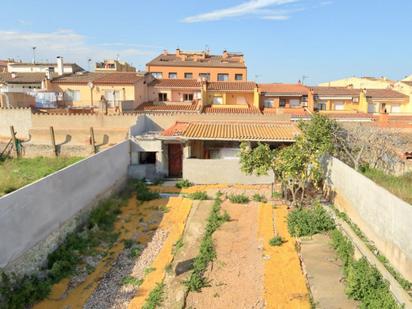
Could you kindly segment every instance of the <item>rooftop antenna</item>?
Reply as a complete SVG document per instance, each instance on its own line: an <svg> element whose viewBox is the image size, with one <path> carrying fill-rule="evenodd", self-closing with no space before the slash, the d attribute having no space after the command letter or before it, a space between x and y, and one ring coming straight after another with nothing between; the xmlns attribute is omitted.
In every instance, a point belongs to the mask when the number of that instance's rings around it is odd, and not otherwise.
<svg viewBox="0 0 412 309"><path fill-rule="evenodd" d="M255 78L256 83L257 82L259 77L262 75L259 74L255 74L254 76Z"/></svg>
<svg viewBox="0 0 412 309"><path fill-rule="evenodd" d="M308 79L310 77L306 75L302 75L302 80L301 81L302 85L306 84L304 83L305 79Z"/></svg>
<svg viewBox="0 0 412 309"><path fill-rule="evenodd" d="M35 46L33 46L32 49L32 63L35 64L36 62L36 56L35 51L37 47Z"/></svg>
<svg viewBox="0 0 412 309"><path fill-rule="evenodd" d="M88 70L90 73L91 69L91 63L92 59L90 58L86 61L88 61Z"/></svg>
<svg viewBox="0 0 412 309"><path fill-rule="evenodd" d="M120 59L120 55L118 53L116 56L116 60L119 61Z"/></svg>

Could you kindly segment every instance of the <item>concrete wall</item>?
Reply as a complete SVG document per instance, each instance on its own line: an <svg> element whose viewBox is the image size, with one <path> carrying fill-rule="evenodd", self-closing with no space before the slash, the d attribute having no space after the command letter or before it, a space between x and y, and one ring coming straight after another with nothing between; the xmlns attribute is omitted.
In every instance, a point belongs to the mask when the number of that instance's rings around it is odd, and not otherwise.
<svg viewBox="0 0 412 309"><path fill-rule="evenodd" d="M0 198L0 267L13 268L22 268L26 269L35 267L45 261L48 253L54 250L63 236L56 236L61 227L80 212L96 204L99 199L112 193L126 182L130 157L130 142L128 140L68 167L20 189ZM33 247L41 248L41 252L31 253ZM50 235L54 235L54 241L47 240ZM41 246L42 242L48 242L47 246ZM28 258L24 257L28 252L31 252Z"/></svg>
<svg viewBox="0 0 412 309"><path fill-rule="evenodd" d="M211 159L207 160L197 159L183 159L183 178L188 180L196 184L269 184L273 182L273 176L271 175L258 177L253 175L246 175L240 171L240 166L239 159L232 159L228 160L220 159Z"/></svg>
<svg viewBox="0 0 412 309"><path fill-rule="evenodd" d="M31 109L27 108L0 108L0 137L7 138L7 139L11 138L9 126L13 125L18 137L23 138L27 138L28 136L29 130L32 126L32 118Z"/></svg>
<svg viewBox="0 0 412 309"><path fill-rule="evenodd" d="M401 200L366 177L357 172L337 159L333 158L328 161L328 177L327 181L336 195L334 202L338 209L348 214L352 221L357 224L370 240L374 242L377 248L389 259L393 266L403 274L407 279L412 280L412 205Z"/></svg>

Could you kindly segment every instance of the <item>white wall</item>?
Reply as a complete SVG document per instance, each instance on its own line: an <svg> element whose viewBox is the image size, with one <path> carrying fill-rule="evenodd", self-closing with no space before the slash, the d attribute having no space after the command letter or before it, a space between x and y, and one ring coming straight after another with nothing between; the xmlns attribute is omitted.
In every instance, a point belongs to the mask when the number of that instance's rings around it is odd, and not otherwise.
<svg viewBox="0 0 412 309"><path fill-rule="evenodd" d="M406 278L412 281L412 205L408 204L342 162L335 158L331 158L328 163L328 182L332 189L336 192L335 203L339 210L344 211L357 224L370 240L374 242L376 246Z"/></svg>
<svg viewBox="0 0 412 309"><path fill-rule="evenodd" d="M267 176L262 176L246 175L241 172L239 159L227 159L229 160L221 159L183 159L183 178L188 180L196 184L271 184L273 180L272 172Z"/></svg>
<svg viewBox="0 0 412 309"><path fill-rule="evenodd" d="M11 138L10 129L9 127L13 125L18 137L21 138L28 138L29 134L29 130L31 129L32 125L32 116L30 108L0 108L0 137Z"/></svg>
<svg viewBox="0 0 412 309"><path fill-rule="evenodd" d="M0 198L0 267L4 267L40 242L46 239L49 235L57 230L68 220L85 208L93 204L102 196L111 191L126 181L130 157L129 152L131 143L127 140L95 155L79 162Z"/></svg>

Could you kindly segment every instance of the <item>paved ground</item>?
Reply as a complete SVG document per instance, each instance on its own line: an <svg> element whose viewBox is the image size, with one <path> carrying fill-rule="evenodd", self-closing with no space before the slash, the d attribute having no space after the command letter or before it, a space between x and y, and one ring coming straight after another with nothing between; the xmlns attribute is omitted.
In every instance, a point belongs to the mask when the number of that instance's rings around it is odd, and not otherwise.
<svg viewBox="0 0 412 309"><path fill-rule="evenodd" d="M303 261L313 298L317 308L333 309L354 308L358 307L356 302L350 299L345 295L341 261L337 257L335 252L330 244L330 238L324 234L318 234L310 238L301 240L301 253Z"/></svg>

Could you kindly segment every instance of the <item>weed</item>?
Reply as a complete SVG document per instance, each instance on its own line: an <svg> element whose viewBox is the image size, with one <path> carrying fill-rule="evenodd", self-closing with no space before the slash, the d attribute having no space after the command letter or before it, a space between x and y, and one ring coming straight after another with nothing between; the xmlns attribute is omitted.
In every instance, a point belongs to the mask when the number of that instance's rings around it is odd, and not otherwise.
<svg viewBox="0 0 412 309"><path fill-rule="evenodd" d="M252 200L258 202L266 203L267 201L266 197L263 195L257 193L252 196Z"/></svg>
<svg viewBox="0 0 412 309"><path fill-rule="evenodd" d="M164 213L168 213L170 211L170 207L169 209L166 205L161 205L160 207L159 205L159 210L163 212Z"/></svg>
<svg viewBox="0 0 412 309"><path fill-rule="evenodd" d="M137 195L137 199L140 201L148 201L160 198L160 197L159 193L155 192L151 192L148 188L146 184L142 181L138 181L135 186Z"/></svg>
<svg viewBox="0 0 412 309"><path fill-rule="evenodd" d="M195 200L205 200L209 199L209 198L206 192L204 191L197 191L195 192L194 192L190 194L188 194L188 198Z"/></svg>
<svg viewBox="0 0 412 309"><path fill-rule="evenodd" d="M176 187L181 189L183 188L187 188L192 186L193 185L189 180L185 179L181 180L180 180L176 182Z"/></svg>
<svg viewBox="0 0 412 309"><path fill-rule="evenodd" d="M145 276L152 272L156 270L156 268L152 267L148 267L144 269L144 274Z"/></svg>
<svg viewBox="0 0 412 309"><path fill-rule="evenodd" d="M172 254L175 255L183 246L184 245L182 237L181 239L180 237L173 246L172 250Z"/></svg>
<svg viewBox="0 0 412 309"><path fill-rule="evenodd" d="M282 237L278 236L274 236L273 238L269 240L269 244L272 246L281 246L285 241Z"/></svg>
<svg viewBox="0 0 412 309"><path fill-rule="evenodd" d="M173 272L173 268L171 263L168 263L165 268L166 273L171 274Z"/></svg>
<svg viewBox="0 0 412 309"><path fill-rule="evenodd" d="M281 192L273 191L272 194L272 198L279 199L281 199L283 196Z"/></svg>
<svg viewBox="0 0 412 309"><path fill-rule="evenodd" d="M215 195L216 200L217 199L219 199L223 196L223 192L220 191L220 190L218 190Z"/></svg>
<svg viewBox="0 0 412 309"><path fill-rule="evenodd" d="M242 193L243 194L234 195L236 194L230 194L228 197L228 198L230 201L230 202L238 204L245 204L249 203L250 200L249 197Z"/></svg>
<svg viewBox="0 0 412 309"><path fill-rule="evenodd" d="M137 257L138 256L142 253L142 249L139 247L132 247L130 251L130 255L129 256L133 258L133 257Z"/></svg>
<svg viewBox="0 0 412 309"><path fill-rule="evenodd" d="M124 243L124 248L128 249L132 247L132 246L136 244L136 241L133 239L126 239L122 242Z"/></svg>
<svg viewBox="0 0 412 309"><path fill-rule="evenodd" d="M143 283L143 279L141 279L131 276L127 276L122 279L122 284L124 285L128 285L139 286Z"/></svg>
<svg viewBox="0 0 412 309"><path fill-rule="evenodd" d="M315 204L314 206L307 208L302 208L294 210L290 212L287 219L288 225L288 229L291 235L299 237L304 236L309 236L324 231L332 230L335 226L333 219L328 215L325 209L319 204Z"/></svg>
<svg viewBox="0 0 412 309"><path fill-rule="evenodd" d="M148 297L145 301L145 303L142 308L143 309L154 309L158 306L160 306L163 300L165 291L164 293L165 284L163 283L157 283L155 288L151 291Z"/></svg>

